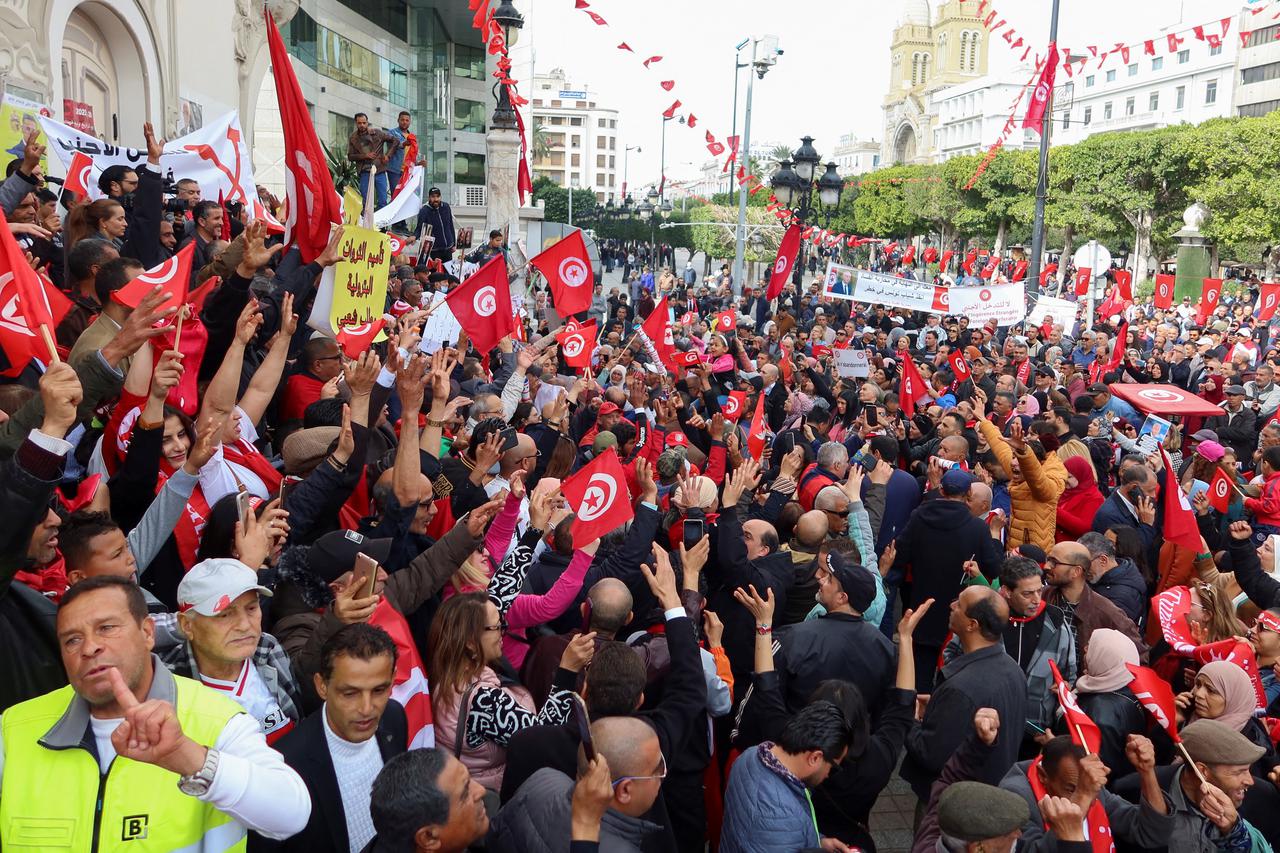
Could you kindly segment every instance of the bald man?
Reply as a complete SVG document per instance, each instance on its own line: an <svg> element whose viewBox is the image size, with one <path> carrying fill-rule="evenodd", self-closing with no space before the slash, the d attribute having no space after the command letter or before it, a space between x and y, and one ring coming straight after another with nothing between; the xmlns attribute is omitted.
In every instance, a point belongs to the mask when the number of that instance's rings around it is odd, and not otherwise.
<svg viewBox="0 0 1280 853"><path fill-rule="evenodd" d="M656 843L662 839L663 827L643 818L653 807L669 768L657 735L649 723L634 717L608 717L593 723L590 728L595 751L606 760L613 783L606 816L600 826L600 848L606 850L640 850L645 843ZM529 777L493 820L485 848L492 853L524 853L529 850L568 849L572 824L572 794L574 779L557 769L545 767ZM579 773L585 771L586 759L579 750Z"/></svg>
<svg viewBox="0 0 1280 853"><path fill-rule="evenodd" d="M964 588L957 599L950 603L948 627L959 640L963 653L939 670L939 682L928 701L922 721L908 735L901 774L921 800L927 803L931 784L966 737L975 712L982 707L996 708L1000 720L1024 721L1028 695L1025 675L1016 661L1005 652L1002 638L1010 617L1007 602L990 587L977 585ZM1022 725L1001 725L994 746L974 779L996 785L1018 757Z"/></svg>
<svg viewBox="0 0 1280 853"><path fill-rule="evenodd" d="M966 501L971 513L975 517L986 520L991 508L993 493L989 485L981 482L975 482L970 488Z"/></svg>
<svg viewBox="0 0 1280 853"><path fill-rule="evenodd" d="M849 529L848 516L851 502L842 487L834 485L822 487L814 498L814 510L821 512L825 515L828 522L830 537L836 537L847 536Z"/></svg>
<svg viewBox="0 0 1280 853"><path fill-rule="evenodd" d="M829 533L828 516L820 510L816 509L800 515L793 528L793 535L788 547L795 574L795 583L785 609L775 612L775 621L778 627L802 622L813 608L818 590L816 558Z"/></svg>
<svg viewBox="0 0 1280 853"><path fill-rule="evenodd" d="M1131 638L1145 661L1147 648L1135 624L1112 602L1092 589L1085 578L1092 560L1088 547L1075 542L1062 542L1054 545L1045 562L1045 578L1050 588L1045 598L1048 604L1062 609L1068 616L1067 624L1074 637L1078 661L1083 661L1089 638L1094 631L1100 628L1112 628Z"/></svg>

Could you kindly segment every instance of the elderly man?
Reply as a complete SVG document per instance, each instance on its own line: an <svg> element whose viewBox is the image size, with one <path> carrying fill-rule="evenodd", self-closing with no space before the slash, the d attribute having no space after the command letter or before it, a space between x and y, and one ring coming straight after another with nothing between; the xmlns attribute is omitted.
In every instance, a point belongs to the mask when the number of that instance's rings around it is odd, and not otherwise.
<svg viewBox="0 0 1280 853"><path fill-rule="evenodd" d="M106 576L87 579L69 590L58 608L56 630L69 686L8 708L0 721L0 769L4 785L0 805L0 841L6 849L48 850L56 831L57 846L69 850L126 849L133 840L150 850L242 849L248 829L274 839L285 839L305 826L312 806L302 781L265 742L257 723L234 702L166 670L152 653L156 633L140 589L128 579Z"/></svg>
<svg viewBox="0 0 1280 853"><path fill-rule="evenodd" d="M849 450L840 442L829 441L821 445L818 451L816 462L801 475L797 492L797 500L805 511L814 509L814 499L825 487L837 484L844 480L849 468Z"/></svg>
<svg viewBox="0 0 1280 853"><path fill-rule="evenodd" d="M284 648L274 636L263 632L259 595L272 596L271 590L259 585L256 572L233 558L211 558L196 564L183 578L177 589L179 613L155 616L161 660L174 673L191 678L236 700L258 723L270 744L291 730L300 717L301 695Z"/></svg>
<svg viewBox="0 0 1280 853"><path fill-rule="evenodd" d="M607 818L601 826L601 849L617 851L640 851L646 839L658 839L663 828L643 817L655 804L669 769L657 735L649 723L640 718L615 716L593 722L590 729L595 752L606 760L612 779L612 796L608 804ZM486 840L486 849L492 853L515 853L543 849L566 849L572 833L571 803L574 780L556 768L543 768L532 775L497 815ZM579 771L586 771L586 760L580 756Z"/></svg>
<svg viewBox="0 0 1280 853"><path fill-rule="evenodd" d="M342 352L335 340L325 337L318 337L310 340L304 345L298 359L299 368L286 382L280 409L281 421L302 420L307 406L321 399L325 385L342 374L343 368Z"/></svg>

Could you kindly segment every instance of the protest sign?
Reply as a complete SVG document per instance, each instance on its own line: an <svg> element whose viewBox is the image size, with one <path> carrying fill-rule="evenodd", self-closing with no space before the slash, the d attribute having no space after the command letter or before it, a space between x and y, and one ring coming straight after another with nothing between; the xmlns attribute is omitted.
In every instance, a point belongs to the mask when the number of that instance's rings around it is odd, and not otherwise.
<svg viewBox="0 0 1280 853"><path fill-rule="evenodd" d="M976 287L947 287L859 269L853 297L856 301L930 313L968 316L972 323L981 324L993 319L1000 325L1009 325L1021 321L1026 315L1023 287L1018 284L1001 284Z"/></svg>
<svg viewBox="0 0 1280 853"><path fill-rule="evenodd" d="M335 331L342 326L371 323L383 313L386 303L390 253L387 235L371 229L347 225L343 233L340 258L335 266L333 295L329 313L330 325Z"/></svg>
<svg viewBox="0 0 1280 853"><path fill-rule="evenodd" d="M429 294L429 300L424 307L431 312L424 327L419 347L420 351L428 354L433 353L446 345L451 346L456 343L462 331L462 327L445 301L445 294L439 292ZM444 303L437 307L437 302Z"/></svg>
<svg viewBox="0 0 1280 853"><path fill-rule="evenodd" d="M858 270L853 267L839 265L832 261L828 265L823 287L823 297L850 300L854 300L854 283L858 275Z"/></svg>
<svg viewBox="0 0 1280 853"><path fill-rule="evenodd" d="M1028 322L1037 326L1042 325L1047 319L1056 324L1060 324L1068 328L1074 323L1077 311L1077 303L1061 298L1046 296L1040 296L1028 317Z"/></svg>
<svg viewBox="0 0 1280 853"><path fill-rule="evenodd" d="M868 355L865 349L846 348L835 351L837 374L842 377L867 378L870 374Z"/></svg>
<svg viewBox="0 0 1280 853"><path fill-rule="evenodd" d="M0 105L0 146L11 156L19 159L23 157L26 135L32 132L41 130L40 120L52 115L50 108L42 104L6 92ZM41 159L41 168L47 171L48 165L47 152ZM41 144L49 142L47 138L36 137Z"/></svg>

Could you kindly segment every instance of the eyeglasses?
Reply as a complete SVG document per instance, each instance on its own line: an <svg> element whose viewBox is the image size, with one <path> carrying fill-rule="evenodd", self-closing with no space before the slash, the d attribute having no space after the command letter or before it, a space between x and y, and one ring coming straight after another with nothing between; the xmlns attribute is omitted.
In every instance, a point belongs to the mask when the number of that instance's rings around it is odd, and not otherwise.
<svg viewBox="0 0 1280 853"><path fill-rule="evenodd" d="M1083 569L1087 569L1091 563L1082 564L1059 560L1051 556L1047 556L1045 563L1046 568L1052 568L1061 565L1078 567Z"/></svg>
<svg viewBox="0 0 1280 853"><path fill-rule="evenodd" d="M337 360L341 360L341 353L329 356L325 356L319 357L315 359L316 361Z"/></svg>
<svg viewBox="0 0 1280 853"><path fill-rule="evenodd" d="M625 781L638 781L652 779L656 779L661 780L666 778L667 774L667 764L664 755L660 753L660 758L657 773L649 775L633 776L623 776L613 780L610 784L615 787Z"/></svg>
<svg viewBox="0 0 1280 853"><path fill-rule="evenodd" d="M505 633L507 627L505 620L496 625L487 625L482 629L486 632L496 632Z"/></svg>

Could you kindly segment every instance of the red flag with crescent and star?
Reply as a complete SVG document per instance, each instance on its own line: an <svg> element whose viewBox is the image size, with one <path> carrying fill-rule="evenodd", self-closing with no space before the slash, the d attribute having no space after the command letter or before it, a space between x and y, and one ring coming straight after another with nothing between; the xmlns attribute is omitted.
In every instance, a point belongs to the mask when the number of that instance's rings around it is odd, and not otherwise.
<svg viewBox="0 0 1280 853"><path fill-rule="evenodd" d="M446 300L455 317L479 352L486 353L506 336L515 332L517 324L512 307L505 258L501 255L496 255L465 281L448 292Z"/></svg>
<svg viewBox="0 0 1280 853"><path fill-rule="evenodd" d="M561 491L576 515L573 525L573 543L575 548L581 548L610 531L620 527L634 517L624 469L614 449L610 448L563 481Z"/></svg>
<svg viewBox="0 0 1280 853"><path fill-rule="evenodd" d="M594 277L590 260L581 230L575 230L549 248L529 260L529 264L539 271L548 282L552 295L554 307L561 316L576 314L589 309L591 305Z"/></svg>
<svg viewBox="0 0 1280 853"><path fill-rule="evenodd" d="M802 228L798 223L793 223L787 230L782 240L774 263L766 296L770 300L777 298L781 293L792 271L799 253Z"/></svg>
<svg viewBox="0 0 1280 853"><path fill-rule="evenodd" d="M568 365L576 369L589 368L597 336L597 322L593 319L586 324L578 325L571 329L566 326L556 337L560 347L560 351Z"/></svg>

